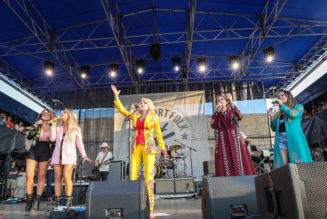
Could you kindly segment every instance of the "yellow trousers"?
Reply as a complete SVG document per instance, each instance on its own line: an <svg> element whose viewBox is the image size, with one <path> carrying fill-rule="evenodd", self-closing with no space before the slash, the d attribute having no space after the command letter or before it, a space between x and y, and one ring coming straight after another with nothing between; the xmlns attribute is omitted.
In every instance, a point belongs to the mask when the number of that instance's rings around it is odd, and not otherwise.
<svg viewBox="0 0 327 219"><path fill-rule="evenodd" d="M144 149L145 145L139 144L137 144L133 153L132 152L131 161L132 162L131 169L131 180L137 180L140 166L143 157L144 169L144 175L148 193L150 207L150 211L153 212L154 202L154 167L156 160L156 155L152 154L146 154Z"/></svg>

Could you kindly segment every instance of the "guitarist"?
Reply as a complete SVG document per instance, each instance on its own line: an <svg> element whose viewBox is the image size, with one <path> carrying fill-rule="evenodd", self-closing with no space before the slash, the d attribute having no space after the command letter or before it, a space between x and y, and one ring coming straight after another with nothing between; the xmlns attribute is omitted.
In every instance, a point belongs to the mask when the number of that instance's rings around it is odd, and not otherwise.
<svg viewBox="0 0 327 219"><path fill-rule="evenodd" d="M96 170L96 180L99 181L106 181L109 171L109 166L112 158L112 154L109 150L109 146L107 142L103 142L100 146L101 150L98 154L95 161L95 166L94 170Z"/></svg>

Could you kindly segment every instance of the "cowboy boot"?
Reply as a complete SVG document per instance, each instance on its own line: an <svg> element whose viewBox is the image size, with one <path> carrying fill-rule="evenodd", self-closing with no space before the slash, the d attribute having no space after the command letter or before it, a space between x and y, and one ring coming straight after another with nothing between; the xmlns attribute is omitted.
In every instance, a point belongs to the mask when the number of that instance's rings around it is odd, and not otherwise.
<svg viewBox="0 0 327 219"><path fill-rule="evenodd" d="M65 205L68 209L69 208L72 206L72 202L73 198L72 196L66 196L66 201Z"/></svg>
<svg viewBox="0 0 327 219"><path fill-rule="evenodd" d="M33 211L38 211L39 209L40 204L40 200L41 196L40 195L36 195L32 208Z"/></svg>
<svg viewBox="0 0 327 219"><path fill-rule="evenodd" d="M25 211L30 211L33 203L33 195L31 194L26 194L26 202Z"/></svg>

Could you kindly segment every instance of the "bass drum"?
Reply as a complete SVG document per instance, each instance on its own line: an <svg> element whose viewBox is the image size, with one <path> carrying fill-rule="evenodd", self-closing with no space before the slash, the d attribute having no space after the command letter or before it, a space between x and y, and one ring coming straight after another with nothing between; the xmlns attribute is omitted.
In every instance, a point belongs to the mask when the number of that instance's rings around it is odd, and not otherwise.
<svg viewBox="0 0 327 219"><path fill-rule="evenodd" d="M157 162L155 163L154 172L154 176L155 180L157 178L161 178L162 176L162 168L159 162ZM144 165L142 161L140 170L139 175L139 177L143 175L144 173Z"/></svg>

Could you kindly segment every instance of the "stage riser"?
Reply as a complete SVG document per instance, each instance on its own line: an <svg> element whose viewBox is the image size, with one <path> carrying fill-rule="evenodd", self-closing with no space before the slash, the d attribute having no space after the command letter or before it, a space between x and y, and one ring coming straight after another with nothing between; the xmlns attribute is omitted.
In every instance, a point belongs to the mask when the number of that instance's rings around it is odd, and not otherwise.
<svg viewBox="0 0 327 219"><path fill-rule="evenodd" d="M274 209L280 219L286 219L290 218L298 219L311 218L309 219L322 218L326 218L327 194L327 188L326 184L327 180L327 162L316 162L312 163L289 164L271 171L271 179L273 187L276 192L276 203L277 207L274 207L269 178L269 174L264 174L256 177L255 182L260 218L274 218Z"/></svg>
<svg viewBox="0 0 327 219"><path fill-rule="evenodd" d="M254 182L254 176L231 176L229 177L209 177L203 181L202 206L202 210L203 218L218 219L231 219L230 205L246 205L249 216L258 215Z"/></svg>
<svg viewBox="0 0 327 219"><path fill-rule="evenodd" d="M178 178L174 179L156 179L155 184L155 194L172 194L189 193L193 193L195 192L194 185L194 178Z"/></svg>

